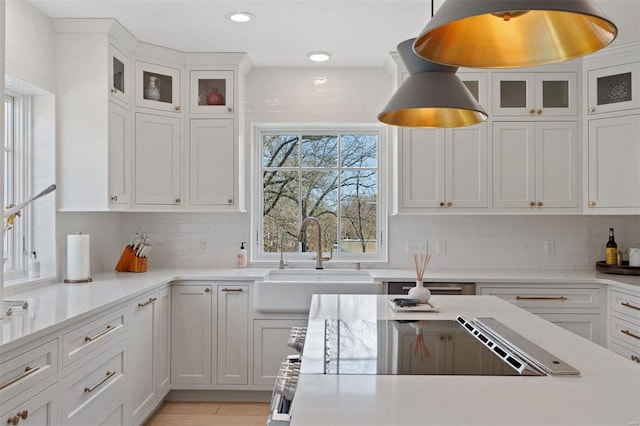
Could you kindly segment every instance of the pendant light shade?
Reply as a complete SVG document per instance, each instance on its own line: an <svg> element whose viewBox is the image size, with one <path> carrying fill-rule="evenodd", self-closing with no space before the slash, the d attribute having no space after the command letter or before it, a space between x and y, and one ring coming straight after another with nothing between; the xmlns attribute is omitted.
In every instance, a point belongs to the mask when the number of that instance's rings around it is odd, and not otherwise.
<svg viewBox="0 0 640 426"><path fill-rule="evenodd" d="M592 0L446 0L415 41L414 50L420 56L431 61L452 66L479 68L506 68L527 67L560 62L580 57L594 52L610 44L617 35L617 27L604 14Z"/></svg>
<svg viewBox="0 0 640 426"><path fill-rule="evenodd" d="M410 75L393 96L385 108L378 116L379 121L388 124L406 127L427 128L442 128L466 126L482 122L487 119L487 114L462 82L455 74L457 67L445 66L428 61L416 55L412 47L415 39L410 39L398 44L398 52Z"/></svg>

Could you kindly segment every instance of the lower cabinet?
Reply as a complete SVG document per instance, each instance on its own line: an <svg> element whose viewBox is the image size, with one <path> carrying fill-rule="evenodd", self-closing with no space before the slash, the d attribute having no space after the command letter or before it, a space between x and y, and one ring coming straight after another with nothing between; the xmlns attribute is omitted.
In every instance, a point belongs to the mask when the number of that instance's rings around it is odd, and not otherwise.
<svg viewBox="0 0 640 426"><path fill-rule="evenodd" d="M600 345L605 345L604 332L604 317L601 311L601 300L604 300L604 290L597 286L591 285L567 287L560 284L523 284L519 285L507 284L480 284L478 290L480 295L495 295L568 330Z"/></svg>
<svg viewBox="0 0 640 426"><path fill-rule="evenodd" d="M172 287L171 296L171 310L172 314L171 335L171 383L175 385L203 385L212 384L212 285L176 285Z"/></svg>
<svg viewBox="0 0 640 426"><path fill-rule="evenodd" d="M141 297L130 305L131 311L131 321L129 346L130 352L130 374L131 380L129 385L132 405L132 420L134 424L139 424L148 416L169 390L170 359L169 355L170 295L168 287L153 292Z"/></svg>
<svg viewBox="0 0 640 426"><path fill-rule="evenodd" d="M0 406L1 420L2 424L15 425L21 424L23 425L46 426L59 424L59 398L58 385L55 384L34 396L27 395L28 392L8 402L4 403Z"/></svg>
<svg viewBox="0 0 640 426"><path fill-rule="evenodd" d="M217 384L242 385L248 385L248 285L218 284L217 290Z"/></svg>
<svg viewBox="0 0 640 426"><path fill-rule="evenodd" d="M253 321L253 385L266 385L273 386L281 362L285 360L287 355L295 354L297 352L286 344L292 327L302 327L307 325L307 319L257 319Z"/></svg>
<svg viewBox="0 0 640 426"><path fill-rule="evenodd" d="M609 293L608 337L607 342L608 348L628 359L639 364L640 364L640 292L610 288Z"/></svg>

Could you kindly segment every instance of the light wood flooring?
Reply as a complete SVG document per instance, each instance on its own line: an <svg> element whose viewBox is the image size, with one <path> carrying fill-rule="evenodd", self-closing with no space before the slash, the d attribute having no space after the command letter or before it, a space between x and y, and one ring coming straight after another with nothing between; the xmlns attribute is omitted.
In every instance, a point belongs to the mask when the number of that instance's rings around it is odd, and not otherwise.
<svg viewBox="0 0 640 426"><path fill-rule="evenodd" d="M265 426L269 412L269 403L216 402L164 402L144 425L147 426L191 426L212 425L219 426L223 425L244 426Z"/></svg>

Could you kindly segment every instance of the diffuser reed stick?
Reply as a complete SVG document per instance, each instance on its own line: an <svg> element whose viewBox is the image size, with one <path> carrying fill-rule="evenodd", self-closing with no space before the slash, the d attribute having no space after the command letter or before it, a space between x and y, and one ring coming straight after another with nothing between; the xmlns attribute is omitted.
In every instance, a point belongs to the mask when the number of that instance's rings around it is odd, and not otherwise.
<svg viewBox="0 0 640 426"><path fill-rule="evenodd" d="M426 269L431 258L431 254L426 255L422 254L414 253L413 258L414 256L414 263L416 271L418 281L423 281L424 273Z"/></svg>

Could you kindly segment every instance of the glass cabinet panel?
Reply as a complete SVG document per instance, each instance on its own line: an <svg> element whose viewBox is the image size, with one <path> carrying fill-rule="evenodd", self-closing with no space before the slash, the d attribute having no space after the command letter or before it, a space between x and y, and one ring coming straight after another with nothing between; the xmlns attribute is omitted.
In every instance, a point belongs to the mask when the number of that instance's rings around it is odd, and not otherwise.
<svg viewBox="0 0 640 426"><path fill-rule="evenodd" d="M558 80L556 81L542 81L542 108L569 108L569 82L565 80Z"/></svg>
<svg viewBox="0 0 640 426"><path fill-rule="evenodd" d="M234 113L234 74L233 70L215 71L190 70L190 113L195 114L223 114L228 117L229 115Z"/></svg>
<svg viewBox="0 0 640 426"><path fill-rule="evenodd" d="M500 108L527 108L527 81L500 81Z"/></svg>
<svg viewBox="0 0 640 426"><path fill-rule="evenodd" d="M127 56L121 51L111 44L109 47L109 75L108 73L110 93L111 97L121 103L128 104L129 92L126 91L130 88L129 81L129 62Z"/></svg>
<svg viewBox="0 0 640 426"><path fill-rule="evenodd" d="M494 114L500 116L527 116L531 117L548 116L577 116L577 72L537 72L533 73L503 72L494 72L493 77L494 92L493 97Z"/></svg>
<svg viewBox="0 0 640 426"><path fill-rule="evenodd" d="M640 108L640 62L633 63L593 70L588 72L588 86L589 90L588 95L589 102L588 109L588 114L594 114Z"/></svg>

